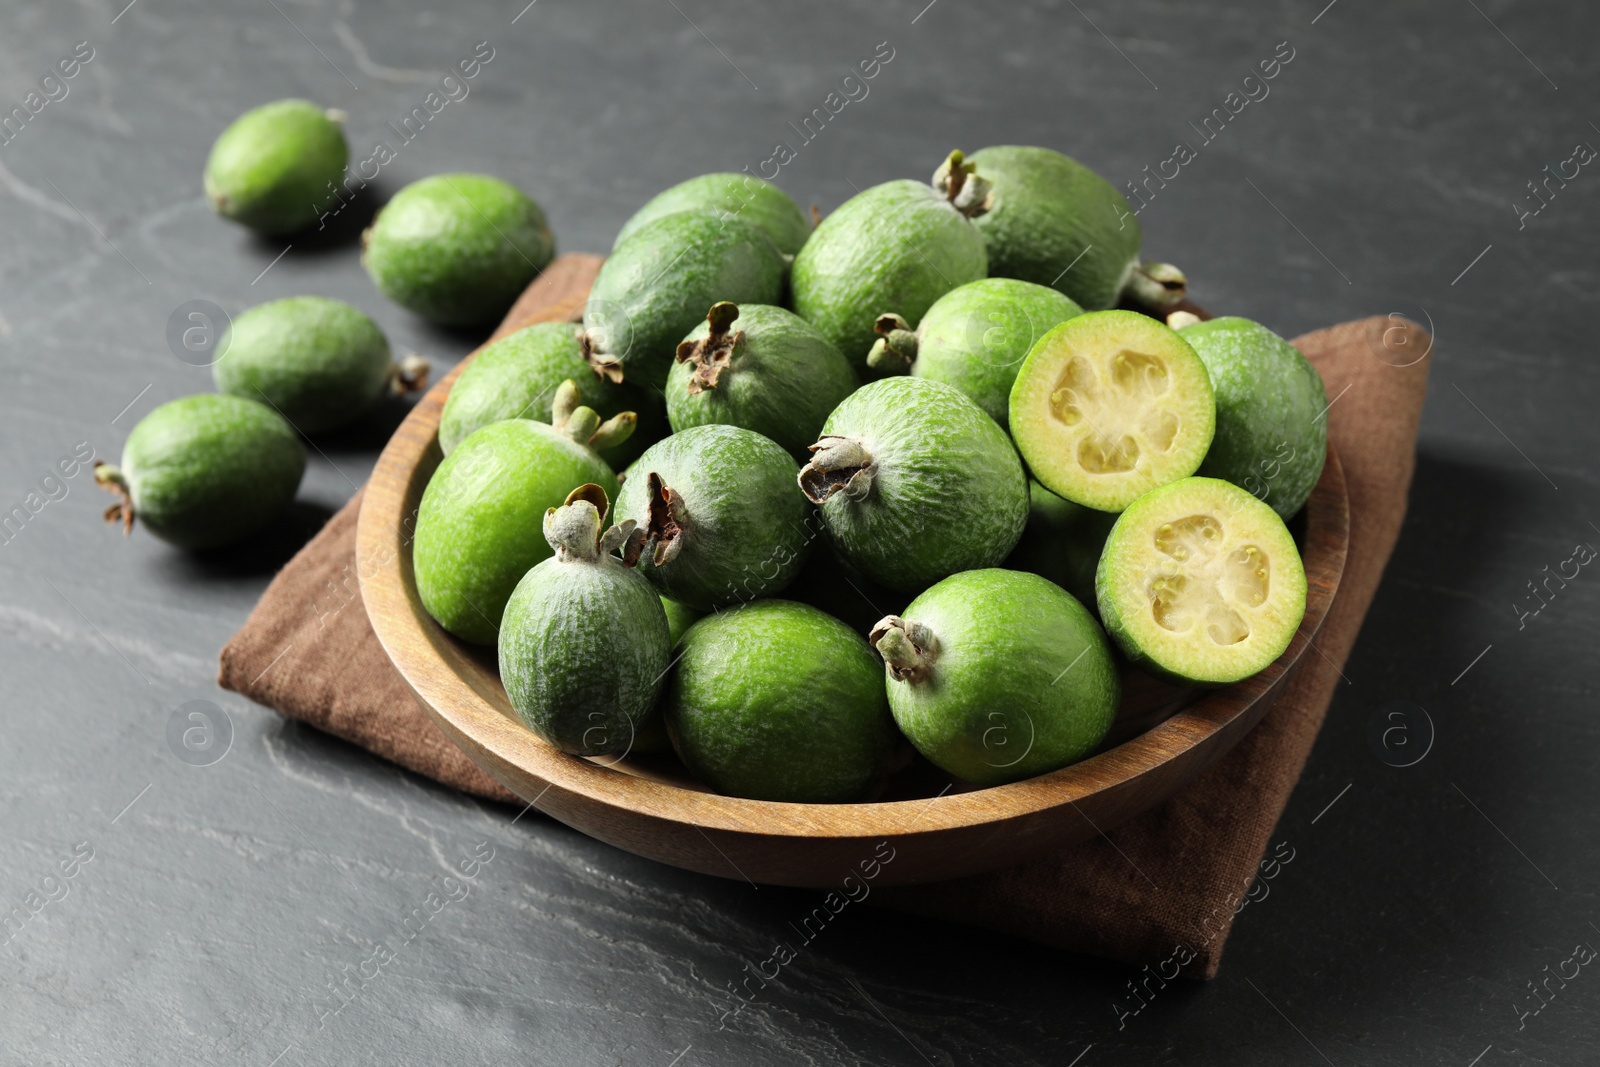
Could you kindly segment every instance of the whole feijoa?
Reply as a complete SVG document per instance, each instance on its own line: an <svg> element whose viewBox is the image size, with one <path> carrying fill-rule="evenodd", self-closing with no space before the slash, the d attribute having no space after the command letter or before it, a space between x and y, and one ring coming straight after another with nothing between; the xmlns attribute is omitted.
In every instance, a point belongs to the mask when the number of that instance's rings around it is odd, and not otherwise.
<svg viewBox="0 0 1600 1067"><path fill-rule="evenodd" d="M659 597L668 622L671 641L675 645L693 624L704 614L668 597Z"/></svg>
<svg viewBox="0 0 1600 1067"><path fill-rule="evenodd" d="M541 323L528 326L484 347L474 355L452 385L441 414L438 434L442 451L448 455L462 439L484 425L513 417L549 421L554 396L564 381L576 382L581 402L607 419L631 410L638 418L635 430L619 444L599 450L612 469L622 469L650 445L668 432L661 399L623 383L614 383L594 371L585 358L576 327L570 323Z"/></svg>
<svg viewBox="0 0 1600 1067"><path fill-rule="evenodd" d="M664 386L679 342L702 320L711 304L725 300L743 304L777 304L781 296L788 263L767 234L747 222L705 211L684 211L663 216L641 226L621 242L602 266L588 297L583 319L591 363L615 379L658 390Z"/></svg>
<svg viewBox="0 0 1600 1067"><path fill-rule="evenodd" d="M1021 539L1004 564L1006 568L1034 573L1055 582L1091 609L1095 607L1094 577L1103 547L1117 516L1072 502L1055 494L1037 482L1030 480L1029 490L1030 502L1029 517Z"/></svg>
<svg viewBox="0 0 1600 1067"><path fill-rule="evenodd" d="M1328 396L1319 373L1300 351L1265 326L1242 317L1225 317L1187 325L1178 332L1194 349L1208 369L1216 400L1216 432L1198 474L1234 482L1264 501L1286 520L1307 501L1321 474L1326 457Z"/></svg>
<svg viewBox="0 0 1600 1067"><path fill-rule="evenodd" d="M869 638L885 660L890 708L901 731L928 760L957 777L980 785L996 785L1053 771L1088 756L1108 733L1120 700L1120 678L1105 634L1086 608L1057 585L1037 575L1001 569L982 569L955 574L923 592L900 615L883 618Z"/></svg>
<svg viewBox="0 0 1600 1067"><path fill-rule="evenodd" d="M821 222L794 259L790 292L795 311L818 329L862 373L875 338L874 323L880 315L894 311L914 326L939 297L958 286L987 276L987 261L983 239L971 221L986 208L987 187L957 153L939 171L948 176L944 193L921 181L898 180L874 186L852 197Z"/></svg>
<svg viewBox="0 0 1600 1067"><path fill-rule="evenodd" d="M812 225L792 198L772 183L746 173L728 172L702 175L682 182L656 195L624 223L614 244L618 246L641 227L663 216L685 211L708 211L725 218L736 218L765 232L782 253L793 256L805 242Z"/></svg>
<svg viewBox="0 0 1600 1067"><path fill-rule="evenodd" d="M363 237L363 262L379 290L388 298L432 322L453 326L473 326L497 320L554 256L555 242L541 207L518 188L500 179L480 174L458 173L436 175L406 185L382 208Z"/></svg>
<svg viewBox="0 0 1600 1067"><path fill-rule="evenodd" d="M305 467L305 451L298 436L280 416L261 403L233 396L204 394L173 400L154 409L135 426L124 446L119 467L96 462L95 481L123 498L104 513L107 522L119 522L128 533L136 517L143 527L161 539L184 549L206 549L234 543L261 529L281 513L294 497Z"/></svg>
<svg viewBox="0 0 1600 1067"><path fill-rule="evenodd" d="M541 531L547 509L561 505L574 488L591 482L615 495L618 479L595 450L630 432L632 423L621 415L602 423L597 412L577 404L577 387L565 382L555 398L552 425L529 419L509 419L482 427L460 442L436 469L421 497L413 545L413 564L418 595L427 611L444 629L469 642L495 644L504 608L519 580L552 552Z"/></svg>
<svg viewBox="0 0 1600 1067"><path fill-rule="evenodd" d="M975 403L954 387L923 378L897 377L870 383L847 398L829 417L799 482L807 497L819 506L833 543L848 562L873 579L899 591L918 592L954 572L997 565L1012 551L1023 531L1029 509L1027 477L1011 440Z"/></svg>
<svg viewBox="0 0 1600 1067"><path fill-rule="evenodd" d="M250 309L232 321L218 349L223 355L212 367L214 380L220 392L266 402L302 433L313 435L345 426L374 406L387 393L425 387L428 365L419 357L409 357L402 365L391 361L389 342L373 320L349 304L321 296L300 296L273 301Z"/></svg>
<svg viewBox="0 0 1600 1067"><path fill-rule="evenodd" d="M505 608L498 638L499 673L511 703L523 723L556 748L575 755L620 757L634 751L637 736L653 728L656 698L670 663L671 643L667 617L652 584L615 555L633 529L631 522L605 528L604 521L610 503L602 486L590 483L575 489L561 506L547 510L542 531L554 555L537 564L520 579Z"/></svg>
<svg viewBox="0 0 1600 1067"><path fill-rule="evenodd" d="M811 607L785 600L761 600L702 618L682 637L678 659L661 698L667 727L677 754L692 773L720 793L752 799L801 803L846 802L860 798L885 772L895 741L881 670L866 642L843 623Z"/></svg>
<svg viewBox="0 0 1600 1067"><path fill-rule="evenodd" d="M906 319L898 314L881 315L874 326L880 337L869 354L868 365L880 373L908 373L953 385L971 398L1003 428L1007 426L1009 396L1019 368L1037 340L1054 327L1084 311L1074 301L1051 288L1009 278L988 278L957 287L936 300L913 333Z"/></svg>
<svg viewBox="0 0 1600 1067"><path fill-rule="evenodd" d="M309 226L336 198L348 158L348 149L341 125L342 115L305 100L291 99L271 103L248 111L233 122L213 144L204 172L204 187L208 199L219 215L266 234L286 234Z"/></svg>
<svg viewBox="0 0 1600 1067"><path fill-rule="evenodd" d="M663 594L701 612L783 592L803 565L812 539L809 503L794 487L799 465L778 444L759 434L733 426L712 425L687 429L652 445L628 470L617 505L618 521L633 520L643 533L640 568Z"/></svg>
<svg viewBox="0 0 1600 1067"><path fill-rule="evenodd" d="M991 276L1016 278L1056 288L1088 310L1104 310L1125 302L1163 310L1180 303L1187 289L1183 273L1169 264L1140 262L1141 230L1134 209L1112 186L1092 170L1062 153L1035 146L994 146L973 153L972 160L992 186L993 204L975 223L987 242Z"/></svg>
<svg viewBox="0 0 1600 1067"><path fill-rule="evenodd" d="M856 373L842 355L814 327L786 309L769 305L721 302L712 306L704 322L677 347L677 359L666 385L666 404L670 425L675 432L699 425L722 424L739 426L767 436L802 460L830 411L860 385Z"/></svg>

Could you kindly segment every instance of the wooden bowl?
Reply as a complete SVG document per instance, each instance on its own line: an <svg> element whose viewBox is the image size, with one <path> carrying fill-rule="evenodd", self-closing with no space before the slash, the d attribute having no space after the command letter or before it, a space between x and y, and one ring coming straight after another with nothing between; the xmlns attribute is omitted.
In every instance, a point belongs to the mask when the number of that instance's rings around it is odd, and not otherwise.
<svg viewBox="0 0 1600 1067"><path fill-rule="evenodd" d="M365 493L357 528L362 592L374 630L392 660L443 732L488 773L543 812L585 833L634 853L693 871L762 883L834 888L885 841L894 852L875 878L878 885L911 884L954 878L1020 863L1109 829L1167 798L1229 750L1268 710L1323 624L1342 574L1348 536L1347 497L1342 467L1332 451L1304 514L1302 551L1308 582L1308 603L1303 623L1283 656L1259 674L1229 687L1204 692L1162 722L1073 766L1011 785L936 795L937 784L921 797L869 803L814 805L745 800L712 794L667 763L625 759L613 765L562 754L518 723L497 675L493 650L473 648L451 637L427 616L415 588L409 541L422 491L442 458L436 434L442 406L459 366L418 403L382 453ZM568 306L539 317L558 319L573 311Z"/></svg>

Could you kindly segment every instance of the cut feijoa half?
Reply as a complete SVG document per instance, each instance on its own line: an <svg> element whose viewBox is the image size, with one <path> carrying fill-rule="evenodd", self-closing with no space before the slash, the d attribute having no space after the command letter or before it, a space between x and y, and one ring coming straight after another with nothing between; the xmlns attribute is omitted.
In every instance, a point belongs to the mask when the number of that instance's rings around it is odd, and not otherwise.
<svg viewBox="0 0 1600 1067"><path fill-rule="evenodd" d="M1287 648L1305 613L1307 584L1302 562L1289 531L1272 508L1241 488L1219 479L1191 477L1163 487L1140 498L1121 514L1107 540L1096 574L1096 598L1106 630L1135 665L1178 683L1221 685L1247 678L1269 665Z"/></svg>
<svg viewBox="0 0 1600 1067"><path fill-rule="evenodd" d="M1081 314L1042 336L1025 361L1010 394L1010 427L1017 446L1036 479L1051 491L1080 505L1117 513L1151 490L1192 474L1198 469L1212 441L1216 415L1213 391L1205 364L1177 332L1150 318L1130 311L1115 310Z"/></svg>

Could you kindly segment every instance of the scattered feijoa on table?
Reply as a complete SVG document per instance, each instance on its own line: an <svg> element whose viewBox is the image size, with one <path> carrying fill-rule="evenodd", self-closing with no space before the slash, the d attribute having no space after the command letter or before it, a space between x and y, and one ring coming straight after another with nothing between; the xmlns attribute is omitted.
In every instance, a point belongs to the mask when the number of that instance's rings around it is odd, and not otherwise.
<svg viewBox="0 0 1600 1067"><path fill-rule="evenodd" d="M1119 675L1105 634L1085 607L1057 585L1034 574L994 568L957 573L924 591L900 615L883 618L869 638L884 659L890 708L901 731L928 760L957 777L981 785L997 785L1057 770L1090 754L1110 729L1120 698Z"/></svg>
<svg viewBox="0 0 1600 1067"><path fill-rule="evenodd" d="M339 114L305 100L287 99L255 108L236 119L215 141L204 171L204 192L218 214L262 233L274 235L297 231L316 221L329 204L335 200L349 156Z"/></svg>
<svg viewBox="0 0 1600 1067"><path fill-rule="evenodd" d="M1118 512L1149 490L1195 473L1211 444L1217 412L1207 367L1179 333L1148 317L1128 310L1090 312L1069 320L1040 339L1018 373L1009 401L1011 434L1035 479L1060 496L1098 510Z"/></svg>
<svg viewBox="0 0 1600 1067"><path fill-rule="evenodd" d="M428 367L420 357L409 357L400 365L392 361L388 341L373 319L343 301L317 296L299 296L257 305L233 320L217 350L224 354L212 367L215 382L220 392L266 402L303 434L314 435L345 426L374 406L386 394L425 387Z"/></svg>
<svg viewBox="0 0 1600 1067"><path fill-rule="evenodd" d="M1117 516L1068 501L1030 479L1029 491L1030 501L1029 517L1021 539L1003 565L1009 569L1032 572L1055 582L1091 609L1095 607L1094 577L1103 547Z"/></svg>
<svg viewBox="0 0 1600 1067"><path fill-rule="evenodd" d="M1315 367L1294 346L1264 326L1242 317L1224 317L1189 325L1178 331L1207 365L1216 399L1216 434L1198 474L1232 481L1266 502L1284 519L1292 517L1308 499L1321 474L1326 457L1328 401L1324 385Z"/></svg>
<svg viewBox="0 0 1600 1067"><path fill-rule="evenodd" d="M590 482L601 486L609 496L617 492L617 477L595 451L623 438L633 425L623 414L603 423L595 411L577 404L577 387L565 382L554 402L553 425L529 419L510 419L484 426L459 443L436 469L422 495L412 550L415 582L424 607L443 628L469 642L488 645L495 643L504 607L520 578L552 553L541 529L546 511L562 504L573 489Z"/></svg>
<svg viewBox="0 0 1600 1067"><path fill-rule="evenodd" d="M895 742L880 664L862 638L843 623L811 607L784 600L759 600L703 618L684 635L662 701L667 728L678 755L693 774L721 793L750 799L806 803L845 802L858 799L883 775Z"/></svg>
<svg viewBox="0 0 1600 1067"><path fill-rule="evenodd" d="M677 360L668 377L665 396L669 421L674 432L701 425L720 424L739 426L767 436L803 461L829 413L860 384L854 369L815 328L785 308L756 304L737 305L725 301L712 306L704 322L677 347Z"/></svg>
<svg viewBox="0 0 1600 1067"><path fill-rule="evenodd" d="M1140 262L1140 225L1132 206L1103 178L1071 158L1047 148L1028 146L994 146L974 153L971 160L992 187L992 205L974 222L986 241L990 276L1016 278L1056 288L1088 310L1105 310L1123 301L1159 311L1177 305L1186 293L1186 281L1181 271L1168 264Z"/></svg>
<svg viewBox="0 0 1600 1067"><path fill-rule="evenodd" d="M794 260L791 282L792 305L798 314L820 330L860 372L867 373L867 359L875 339L874 324L880 315L895 312L914 327L937 299L955 287L987 276L984 241L971 220L986 208L986 184L956 152L938 172L947 179L942 192L922 181L898 180L874 186L849 199L819 224Z"/></svg>
<svg viewBox="0 0 1600 1067"><path fill-rule="evenodd" d="M624 223L613 246L619 246L638 229L662 216L687 211L711 212L725 218L736 218L765 232L781 252L791 256L805 243L812 225L792 198L770 182L745 173L729 172L707 174L686 180L656 195Z"/></svg>
<svg viewBox="0 0 1600 1067"><path fill-rule="evenodd" d="M809 500L819 505L833 544L856 569L892 588L914 593L955 572L996 565L1010 553L1020 537L1029 513L1027 478L1011 440L975 403L954 387L923 378L895 377L874 382L854 392L829 415L810 461L800 473L800 484Z"/></svg>
<svg viewBox="0 0 1600 1067"><path fill-rule="evenodd" d="M499 672L511 704L524 724L556 748L573 755L620 757L634 751L637 736L647 731L656 712L654 704L670 662L672 644L667 617L653 586L615 554L634 528L631 522L605 528L609 500L601 485L587 484L574 490L561 506L547 510L542 531L554 554L529 570L518 583L505 608L498 638Z"/></svg>
<svg viewBox="0 0 1600 1067"><path fill-rule="evenodd" d="M278 414L259 402L228 395L201 394L171 401L156 408L136 425L126 441L119 466L95 463L95 481L123 498L104 514L130 532L135 518L152 534L183 549L206 549L236 543L267 525L292 501L305 468L305 451L297 434Z"/></svg>
<svg viewBox="0 0 1600 1067"><path fill-rule="evenodd" d="M742 220L705 211L685 211L662 216L640 227L619 244L601 267L587 300L583 319L591 363L615 378L658 391L665 385L679 342L705 318L707 308L721 300L742 304L777 304L781 298L787 266L786 257L762 230Z"/></svg>
<svg viewBox="0 0 1600 1067"><path fill-rule="evenodd" d="M637 564L661 593L699 611L781 593L802 567L811 544L810 505L794 487L799 465L782 447L760 434L734 426L712 425L687 429L655 443L628 470L616 508L617 521L632 520L643 533L643 553Z"/></svg>
<svg viewBox="0 0 1600 1067"><path fill-rule="evenodd" d="M960 389L1003 428L1007 427L1010 390L1022 363L1040 337L1053 328L1084 311L1074 301L1051 288L1009 278L988 278L959 286L939 298L927 311L914 332L899 314L881 315L874 326L879 335L868 357L868 365L878 373L906 373L943 382Z"/></svg>
<svg viewBox="0 0 1600 1067"><path fill-rule="evenodd" d="M378 289L393 301L432 322L450 326L475 326L498 319L553 257L555 242L541 207L518 188L499 179L479 174L458 173L436 175L406 185L382 208L363 237L362 260Z"/></svg>
<svg viewBox="0 0 1600 1067"><path fill-rule="evenodd" d="M1222 685L1243 679L1267 667L1287 648L1302 619L1306 605L1307 581L1297 547L1278 513L1243 489L1220 479L1193 477L1166 485L1136 500L1118 519L1106 543L1096 575L1097 601L1105 628L1132 662L1151 673L1179 683Z"/></svg>

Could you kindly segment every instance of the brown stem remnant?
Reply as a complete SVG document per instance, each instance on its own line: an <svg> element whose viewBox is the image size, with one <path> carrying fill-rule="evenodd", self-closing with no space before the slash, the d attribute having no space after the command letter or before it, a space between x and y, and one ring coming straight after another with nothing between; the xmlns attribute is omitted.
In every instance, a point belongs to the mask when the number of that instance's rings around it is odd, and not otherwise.
<svg viewBox="0 0 1600 1067"><path fill-rule="evenodd" d="M879 621L870 632L869 641L879 652L891 677L898 681L918 682L928 675L937 656L938 644L931 630L920 623L891 615Z"/></svg>
<svg viewBox="0 0 1600 1067"><path fill-rule="evenodd" d="M661 566L675 558L681 550L687 519L681 496L665 484L657 472L647 474L648 504L644 541L639 547L641 552L645 544L653 543L652 566Z"/></svg>
<svg viewBox="0 0 1600 1067"><path fill-rule="evenodd" d="M991 183L976 173L976 164L966 160L963 152L954 149L934 174L932 186L944 195L947 201L969 219L984 214L993 207L994 199Z"/></svg>
<svg viewBox="0 0 1600 1067"><path fill-rule="evenodd" d="M588 330L579 325L575 335L579 343L581 355L594 373L614 384L623 382L624 377L622 363L614 356L603 354L596 348Z"/></svg>
<svg viewBox="0 0 1600 1067"><path fill-rule="evenodd" d="M918 337L905 319L897 314L888 313L878 316L874 324L874 330L879 336L869 353L867 360L868 365L881 373L899 375L908 374L916 360L918 349Z"/></svg>
<svg viewBox="0 0 1600 1067"><path fill-rule="evenodd" d="M391 365L389 372L389 393L394 396L401 396L426 389L429 380L431 368L427 360L419 354L411 353L398 362Z"/></svg>
<svg viewBox="0 0 1600 1067"><path fill-rule="evenodd" d="M107 507L103 514L104 521L108 523L121 523L125 537L131 533L135 516L135 511L130 489L123 473L117 468L98 459L93 466L94 478L97 485L119 496L119 501Z"/></svg>
<svg viewBox="0 0 1600 1067"><path fill-rule="evenodd" d="M1134 263L1124 284L1123 295L1137 307L1161 313L1176 306L1184 300L1187 292L1187 280L1183 272L1175 266L1167 263Z"/></svg>
<svg viewBox="0 0 1600 1067"><path fill-rule="evenodd" d="M630 519L608 528L603 525L610 506L606 492L600 485L589 483L572 490L561 507L548 509L543 524L543 533L560 561L598 562L626 544L635 530L636 522Z"/></svg>
<svg viewBox="0 0 1600 1067"><path fill-rule="evenodd" d="M739 317L739 310L735 303L724 301L713 305L707 313L708 334L700 340L680 342L676 350L676 363L693 363L693 370L686 388L691 396L708 389L716 388L721 374L729 365L744 337L743 330L731 330L732 323Z"/></svg>
<svg viewBox="0 0 1600 1067"><path fill-rule="evenodd" d="M813 454L809 463L799 472L798 481L807 498L817 505L822 503L840 491L844 491L850 500L860 500L870 490L877 468L874 458L859 439L834 435L826 435L808 448Z"/></svg>

